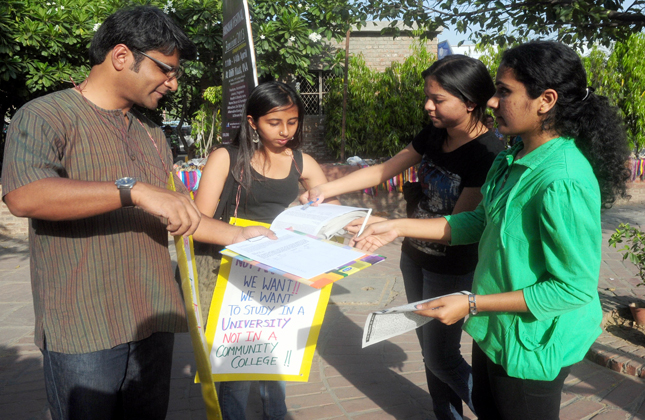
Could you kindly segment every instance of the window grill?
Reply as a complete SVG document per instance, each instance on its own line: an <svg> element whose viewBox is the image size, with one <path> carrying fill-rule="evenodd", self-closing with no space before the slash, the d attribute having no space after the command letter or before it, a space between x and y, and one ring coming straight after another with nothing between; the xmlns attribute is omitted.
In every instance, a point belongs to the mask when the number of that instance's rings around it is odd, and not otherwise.
<svg viewBox="0 0 645 420"><path fill-rule="evenodd" d="M312 71L311 73L313 77L312 83L309 83L306 78L299 76L296 77L296 89L302 97L305 109L305 115L324 115L324 110L322 104L324 96L330 89L330 81L334 76L329 71Z"/></svg>

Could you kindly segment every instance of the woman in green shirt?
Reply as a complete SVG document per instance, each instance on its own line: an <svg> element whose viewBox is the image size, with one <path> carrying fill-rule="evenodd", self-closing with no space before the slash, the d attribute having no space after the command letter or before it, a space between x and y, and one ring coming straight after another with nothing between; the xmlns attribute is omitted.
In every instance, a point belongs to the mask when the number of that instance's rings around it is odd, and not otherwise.
<svg viewBox="0 0 645 420"><path fill-rule="evenodd" d="M356 241L356 246L371 251L399 236L433 240L454 245L479 242L479 262L475 271L472 295L447 297L419 306L420 313L450 325L470 315L463 329L473 337L473 402L478 419L558 419L562 387L572 365L582 359L600 332L601 310L597 290L601 256L600 209L611 206L617 197L626 197L626 182L630 171L624 166L629 154L621 119L605 98L594 94L587 86L585 70L577 54L562 44L551 42L532 42L505 51L496 78L497 93L487 104L493 109L501 134L521 137L517 144L497 157L482 188L483 200L475 210L432 220L399 219L373 224Z"/></svg>

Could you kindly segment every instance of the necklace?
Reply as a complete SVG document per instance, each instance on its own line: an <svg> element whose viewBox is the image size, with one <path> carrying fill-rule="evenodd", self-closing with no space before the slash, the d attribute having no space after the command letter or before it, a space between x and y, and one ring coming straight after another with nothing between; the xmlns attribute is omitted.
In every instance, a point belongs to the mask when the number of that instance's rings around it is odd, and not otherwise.
<svg viewBox="0 0 645 420"><path fill-rule="evenodd" d="M83 91L80 86L76 84L72 78L70 77L75 89L79 92L84 100L94 111L101 121L107 126L113 126L121 132L121 141L129 148L131 143L136 147L139 154L146 165L142 170L152 176L163 184L167 182L165 175L163 178L153 173L151 174L147 172L147 167L154 167L148 160L137 142L128 142L127 139L127 131L124 127L119 127L114 124L108 122L98 109L84 96ZM165 174L170 174L156 142L150 133L140 120L133 115L131 116L136 120L146 133L151 141L156 151L160 161L162 169Z"/></svg>
<svg viewBox="0 0 645 420"><path fill-rule="evenodd" d="M513 165L511 162L511 164L508 168L506 173L503 179L503 181L500 189L503 189L509 177Z"/></svg>
<svg viewBox="0 0 645 420"><path fill-rule="evenodd" d="M508 166L507 170L504 176L502 184L500 189L503 189L509 177L515 161L519 159L518 154L519 156L519 153L513 157L513 159ZM508 160L508 155L507 158Z"/></svg>

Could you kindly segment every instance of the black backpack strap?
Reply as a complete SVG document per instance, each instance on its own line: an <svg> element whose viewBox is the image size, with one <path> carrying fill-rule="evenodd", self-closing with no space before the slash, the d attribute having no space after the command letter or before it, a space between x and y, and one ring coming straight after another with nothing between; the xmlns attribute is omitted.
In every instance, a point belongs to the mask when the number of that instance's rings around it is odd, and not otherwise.
<svg viewBox="0 0 645 420"><path fill-rule="evenodd" d="M234 188L237 183L232 174L237 158L238 149L229 145L223 147L228 151L229 157L229 172L223 188L217 208L213 217L215 219L221 219L225 215L225 211L228 206ZM228 223L228 219L223 221Z"/></svg>

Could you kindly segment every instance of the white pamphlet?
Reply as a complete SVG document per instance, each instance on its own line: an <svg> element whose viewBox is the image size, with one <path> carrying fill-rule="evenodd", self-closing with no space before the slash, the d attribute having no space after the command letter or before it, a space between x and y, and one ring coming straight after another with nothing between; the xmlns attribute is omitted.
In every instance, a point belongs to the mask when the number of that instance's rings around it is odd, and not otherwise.
<svg viewBox="0 0 645 420"><path fill-rule="evenodd" d="M374 312L369 314L366 321L363 333L362 346L364 348L368 346L415 329L435 319L414 313L417 309L417 305L435 300L445 296L471 294L467 291L463 291L403 305Z"/></svg>
<svg viewBox="0 0 645 420"><path fill-rule="evenodd" d="M305 279L309 279L335 269L366 255L365 253L345 245L334 244L288 230L274 230L278 240L272 240L263 236L228 246L227 249L269 266Z"/></svg>

